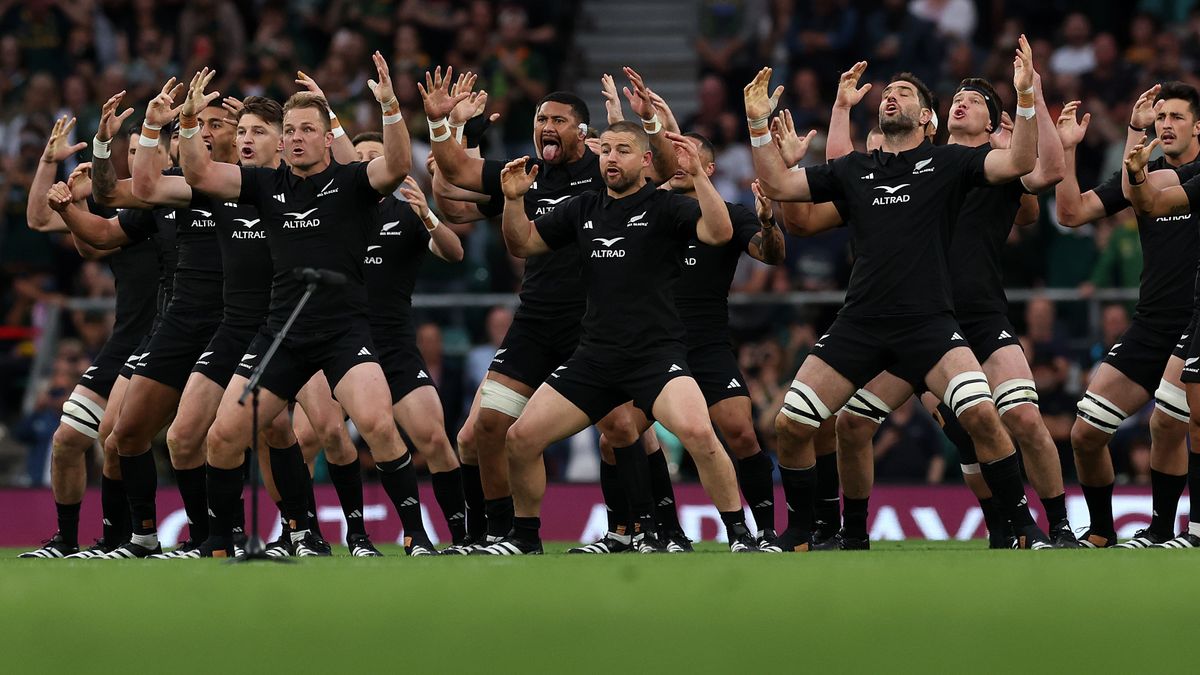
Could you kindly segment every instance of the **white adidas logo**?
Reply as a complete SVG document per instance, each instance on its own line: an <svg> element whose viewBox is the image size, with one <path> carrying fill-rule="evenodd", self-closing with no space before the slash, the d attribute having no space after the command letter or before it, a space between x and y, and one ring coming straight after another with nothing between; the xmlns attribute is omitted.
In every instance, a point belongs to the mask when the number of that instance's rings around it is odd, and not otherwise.
<svg viewBox="0 0 1200 675"><path fill-rule="evenodd" d="M860 177L860 180L871 180L875 178L873 172L867 174Z"/></svg>
<svg viewBox="0 0 1200 675"><path fill-rule="evenodd" d="M679 366L676 364L672 364L669 369L668 372L676 372L684 370Z"/></svg>
<svg viewBox="0 0 1200 675"><path fill-rule="evenodd" d="M559 371L566 369L567 368L564 364L564 366L560 366L554 370L556 371L551 373L551 377L557 378L559 377L558 372Z"/></svg>
<svg viewBox="0 0 1200 675"><path fill-rule="evenodd" d="M363 347L359 351L357 355L360 356L370 356L371 354L367 348Z"/></svg>
<svg viewBox="0 0 1200 675"><path fill-rule="evenodd" d="M589 220L584 223L582 229L594 229L593 226L593 220Z"/></svg>
<svg viewBox="0 0 1200 675"><path fill-rule="evenodd" d="M82 376L83 379L93 379L93 375L89 374L98 369L98 366L90 366L85 372Z"/></svg>
<svg viewBox="0 0 1200 675"><path fill-rule="evenodd" d="M417 379L429 379L429 377L424 370L420 370L417 375Z"/></svg>
<svg viewBox="0 0 1200 675"><path fill-rule="evenodd" d="M742 386L734 377L731 381L727 387L727 389L736 389Z"/></svg>
<svg viewBox="0 0 1200 675"><path fill-rule="evenodd" d="M356 509L346 516L349 518L362 518L363 516L361 511Z"/></svg>
<svg viewBox="0 0 1200 675"><path fill-rule="evenodd" d="M279 194L275 194L273 197L275 200L281 203L286 203L285 197L286 196L282 193Z"/></svg>
<svg viewBox="0 0 1200 675"><path fill-rule="evenodd" d="M1013 337L1006 331L1006 330L1002 330L999 335L997 339L1009 339Z"/></svg>
<svg viewBox="0 0 1200 675"><path fill-rule="evenodd" d="M964 339L959 333L955 332L950 339L953 340L962 340Z"/></svg>

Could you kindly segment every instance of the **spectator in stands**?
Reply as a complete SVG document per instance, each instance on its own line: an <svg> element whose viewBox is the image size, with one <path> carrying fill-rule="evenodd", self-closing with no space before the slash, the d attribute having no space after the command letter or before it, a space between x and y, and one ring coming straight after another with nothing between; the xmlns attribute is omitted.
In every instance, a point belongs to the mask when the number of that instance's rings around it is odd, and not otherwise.
<svg viewBox="0 0 1200 675"><path fill-rule="evenodd" d="M425 371L436 387L443 407L447 433L450 438L456 438L462 417L464 417L462 384L463 380L461 369L458 364L446 358L441 328L435 323L426 322L418 325L416 338L417 346L426 365Z"/></svg>
<svg viewBox="0 0 1200 675"><path fill-rule="evenodd" d="M969 40L974 36L977 20L975 4L969 0L916 0L910 4L910 11L915 15L935 24L940 35L944 37Z"/></svg>
<svg viewBox="0 0 1200 675"><path fill-rule="evenodd" d="M1098 341L1089 348L1081 364L1090 371L1098 364L1129 327L1130 318L1126 306L1120 303L1111 303L1105 305L1101 311L1101 334Z"/></svg>
<svg viewBox="0 0 1200 675"><path fill-rule="evenodd" d="M1055 383L1059 386L1065 385L1070 369L1067 344L1056 324L1056 310L1054 302L1044 297L1033 297L1027 304L1025 316L1026 332L1020 339L1027 358L1031 365L1042 365L1048 367Z"/></svg>
<svg viewBox="0 0 1200 675"><path fill-rule="evenodd" d="M411 22L419 28L425 45L433 59L440 63L446 48L454 43L455 33L468 22L468 12L461 7L461 3L448 0L405 0L401 6L398 17L401 22Z"/></svg>
<svg viewBox="0 0 1200 675"><path fill-rule="evenodd" d="M1121 217L1113 216L1097 227L1096 245L1100 248L1100 254L1094 265L1090 279L1079 286L1084 297L1090 297L1096 288L1119 288L1134 289L1138 288L1143 267L1142 249L1136 221L1133 217ZM1133 301L1129 305L1132 310Z"/></svg>
<svg viewBox="0 0 1200 675"><path fill-rule="evenodd" d="M880 427L874 443L875 477L878 483L923 483L936 484L942 482L946 466L940 429L914 398L910 398L890 414Z"/></svg>
<svg viewBox="0 0 1200 675"><path fill-rule="evenodd" d="M1062 25L1062 45L1055 50L1049 62L1050 69L1052 73L1078 76L1091 71L1096 65L1094 46L1090 40L1091 24L1086 15L1080 12L1076 12L1067 16Z"/></svg>
<svg viewBox="0 0 1200 675"><path fill-rule="evenodd" d="M188 0L179 14L177 33L180 43L180 53L184 60L193 63L200 62L195 68L188 68L185 72L193 72L202 66L216 67L219 73L223 70L228 70L230 64L242 62L245 56L246 34L245 25L234 4L229 0Z"/></svg>
<svg viewBox="0 0 1200 675"><path fill-rule="evenodd" d="M77 344L55 360L52 376L42 385L32 411L23 417L12 430L13 436L28 445L24 483L28 486L44 486L49 484L49 463L52 438L57 427L62 407L79 377L90 364L90 360L79 353Z"/></svg>
<svg viewBox="0 0 1200 675"><path fill-rule="evenodd" d="M1137 85L1136 69L1128 62L1121 59L1116 39L1109 33L1098 33L1093 41L1093 49L1095 64L1093 69L1081 77L1080 82L1082 90L1089 99L1097 99L1108 102L1123 109L1130 106L1123 100Z"/></svg>
<svg viewBox="0 0 1200 675"><path fill-rule="evenodd" d="M483 380L494 358L498 358L497 352L511 324L513 317L512 311L507 306L495 306L488 310L484 325L487 342L473 347L468 351L465 361L463 389L469 397L476 391ZM466 406L470 405L472 401L464 400Z"/></svg>
<svg viewBox="0 0 1200 675"><path fill-rule="evenodd" d="M867 79L886 78L897 72L911 72L926 82L934 82L937 74L937 66L942 62L943 42L936 38L937 26L932 22L922 18L909 11L907 0L884 0L878 8L873 10L865 17L861 43L873 51L868 59Z"/></svg>
<svg viewBox="0 0 1200 675"><path fill-rule="evenodd" d="M713 73L724 79L728 84L740 86L747 80L746 74L755 67L749 57L754 54L754 37L760 23L766 16L766 4L764 0L701 0L698 4L698 30L693 43L700 62L702 73Z"/></svg>
<svg viewBox="0 0 1200 675"><path fill-rule="evenodd" d="M508 5L497 14L497 45L484 65L484 77L481 84L490 94L489 105L501 114L500 124L507 157L534 156L530 128L537 102L549 92L549 70L542 56L530 46L525 35L527 16L525 10L518 6Z"/></svg>
<svg viewBox="0 0 1200 675"><path fill-rule="evenodd" d="M1133 66L1145 68L1150 66L1156 58L1155 49L1155 41L1159 31L1153 18L1145 14L1139 14L1133 18L1129 25L1129 44L1124 53L1124 60Z"/></svg>
<svg viewBox="0 0 1200 675"><path fill-rule="evenodd" d="M801 3L801 9L794 14L786 39L794 68L810 66L815 72L825 74L821 84L825 87L836 85L838 74L845 68L848 57L848 49L854 44L857 33L858 13L853 4L828 0L809 0Z"/></svg>
<svg viewBox="0 0 1200 675"><path fill-rule="evenodd" d="M23 0L19 2L6 2L0 5L0 9L6 10L0 18L0 35L14 37L21 54L21 62L31 70L50 73L56 76L65 76L72 65L66 58L69 34L75 21L64 9L65 4L51 0Z"/></svg>

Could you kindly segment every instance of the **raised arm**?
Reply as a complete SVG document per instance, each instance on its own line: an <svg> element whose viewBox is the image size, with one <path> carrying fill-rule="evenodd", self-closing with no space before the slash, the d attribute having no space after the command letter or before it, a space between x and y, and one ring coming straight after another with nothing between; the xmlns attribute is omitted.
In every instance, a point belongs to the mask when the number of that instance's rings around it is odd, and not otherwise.
<svg viewBox="0 0 1200 675"><path fill-rule="evenodd" d="M847 155L855 150L850 130L850 111L873 86L869 83L858 88L858 83L868 64L861 60L840 76L837 93L831 115L826 146L826 162Z"/></svg>
<svg viewBox="0 0 1200 675"><path fill-rule="evenodd" d="M501 185L505 198L502 223L502 231L506 246L513 257L524 258L550 252L550 248L541 237L534 223L527 217L524 206L524 196L536 178L539 166L535 165L527 174L525 168L528 160L528 156L509 161L501 172Z"/></svg>
<svg viewBox="0 0 1200 675"><path fill-rule="evenodd" d="M368 178L372 187L381 194L391 194L410 173L412 166L412 149L407 127L403 122L398 101L394 94L388 65L380 52L376 51L372 56L379 80L368 80L368 86L381 107L383 115L382 121L384 154L370 161L367 167Z"/></svg>
<svg viewBox="0 0 1200 675"><path fill-rule="evenodd" d="M1032 51L1025 36L1021 34L1014 62L1014 86L1019 97L1011 145L1006 149L994 149L987 154L984 166L985 174L989 183L994 184L1009 182L1033 171L1037 164L1038 130L1035 115L1034 70L1032 60Z"/></svg>
<svg viewBox="0 0 1200 675"><path fill-rule="evenodd" d="M335 113L330 107L329 115L331 128L334 138L330 149L333 159L339 163L346 164L356 161L357 157L352 140L346 133ZM297 78L293 81L308 91L328 101L328 99L313 78L298 69Z"/></svg>
<svg viewBox="0 0 1200 675"><path fill-rule="evenodd" d="M63 181L51 186L45 197L49 207L59 215L72 234L98 249L115 249L130 242L129 237L119 225L117 218L103 218L92 213L73 200L69 187Z"/></svg>
<svg viewBox="0 0 1200 675"><path fill-rule="evenodd" d="M811 201L811 194L805 170L790 171L772 141L768 121L783 91L783 86L778 86L773 93L768 94L772 68L762 68L744 90L744 96L747 118L750 129L753 161L762 193L769 199L780 201Z"/></svg>
<svg viewBox="0 0 1200 675"><path fill-rule="evenodd" d="M179 115L180 107L175 107L175 102L184 92L184 83L178 83L173 76L163 85L161 92L148 103L145 118L131 167L133 196L141 201L158 206L186 207L192 200L191 189L184 178L179 176L164 176L161 172L159 159L161 130Z"/></svg>
<svg viewBox="0 0 1200 675"><path fill-rule="evenodd" d="M760 224L760 231L753 236L747 247L747 253L752 257L762 262L773 265L781 263L785 257L785 242L783 233L777 225L774 218L771 202L763 197L756 180L751 185L755 198L755 208Z"/></svg>
<svg viewBox="0 0 1200 675"><path fill-rule="evenodd" d="M60 163L88 146L84 141L68 147L66 140L76 123L76 118L63 116L56 121L44 150L40 159L28 192L30 196L45 195L54 183ZM68 229L60 216L50 208L46 199L32 198L27 201L26 218L29 229L40 232L66 232Z"/></svg>
<svg viewBox="0 0 1200 675"><path fill-rule="evenodd" d="M1179 215L1190 213L1192 210L1187 191L1178 184L1178 174L1171 170L1156 171L1148 176L1145 168L1154 149L1161 142L1157 138L1145 145L1143 137L1143 143L1135 145L1129 152L1124 162L1125 171L1122 176L1122 186L1134 208L1138 213L1152 216Z"/></svg>
<svg viewBox="0 0 1200 675"><path fill-rule="evenodd" d="M461 100L470 96L469 92L459 92L454 96L450 91L452 68L448 67L444 78L439 65L432 74L426 71L424 84L418 82L417 86L422 97L430 131L430 140L435 159L446 181L455 186L477 192L483 192L482 179L483 159L468 156L463 147L456 139L450 124L449 116Z"/></svg>
<svg viewBox="0 0 1200 675"><path fill-rule="evenodd" d="M624 67L623 70L633 88L624 87L623 92L629 101L634 114L640 118L644 129L649 137L652 150L651 180L656 185L662 184L671 178L677 169L676 152L671 143L662 132L664 127L642 77L630 67Z"/></svg>
<svg viewBox="0 0 1200 675"><path fill-rule="evenodd" d="M216 198L226 200L237 200L241 191L241 170L236 165L213 161L199 134L200 129L197 115L213 100L219 96L219 92L205 93L205 89L216 73L205 68L194 75L188 90L188 95L180 109L180 137L179 146L180 164L186 181L189 186Z"/></svg>
<svg viewBox="0 0 1200 675"><path fill-rule="evenodd" d="M607 124L611 125L616 122L624 120L623 109L615 83L614 79L609 73L604 73L601 78L601 93L605 103L606 117Z"/></svg>
<svg viewBox="0 0 1200 675"><path fill-rule="evenodd" d="M727 205L709 179L700 159L698 145L681 135L665 132L666 137L672 142L678 167L692 177L701 212L700 218L696 224L696 235L698 240L705 244L719 246L731 241L733 229Z"/></svg>
<svg viewBox="0 0 1200 675"><path fill-rule="evenodd" d="M790 169L794 169L805 157L816 134L816 130L810 130L804 137L800 137L796 132L790 111L785 109L775 116L771 122L772 140L783 161Z"/></svg>
<svg viewBox="0 0 1200 675"><path fill-rule="evenodd" d="M1090 121L1090 113L1085 113L1080 121L1075 118L1080 101L1070 101L1064 105L1057 122L1056 131L1064 153L1064 178L1055 187L1055 200L1057 221L1062 225L1068 227L1078 227L1106 216L1106 210L1099 196L1093 191L1082 193L1078 180L1076 162L1076 148L1083 139Z"/></svg>
<svg viewBox="0 0 1200 675"><path fill-rule="evenodd" d="M1026 189L1034 194L1039 193L1055 185L1062 180L1065 174L1065 161L1063 148L1056 131L1055 120L1051 115L1045 102L1041 77L1035 73L1034 83L1035 93L1035 118L1038 132L1037 149L1037 162L1034 170L1021 179Z"/></svg>
<svg viewBox="0 0 1200 675"><path fill-rule="evenodd" d="M135 198L132 193L132 181L128 179L118 179L110 155L110 145L113 138L118 132L123 122L133 113L133 109L129 108L119 114L116 112L126 92L123 90L110 97L102 107L101 115L93 144L93 192L96 200L99 204L113 208L153 208L151 204Z"/></svg>
<svg viewBox="0 0 1200 675"><path fill-rule="evenodd" d="M460 262L464 256L462 244L457 234L448 227L442 227L438 218L429 207L428 203L416 180L408 175L399 189L411 208L421 219L431 238L429 246L431 251L440 258L449 262Z"/></svg>

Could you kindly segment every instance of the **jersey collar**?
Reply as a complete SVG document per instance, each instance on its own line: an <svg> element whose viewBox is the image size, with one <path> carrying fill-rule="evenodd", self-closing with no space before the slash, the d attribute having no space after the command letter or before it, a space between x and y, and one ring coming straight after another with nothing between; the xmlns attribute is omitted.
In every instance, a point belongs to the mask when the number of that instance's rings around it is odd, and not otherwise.
<svg viewBox="0 0 1200 675"><path fill-rule="evenodd" d="M624 209L631 209L636 208L652 196L657 192L657 188L647 181L638 191L619 199L613 197L608 193L606 189L600 193L600 203L602 208L608 209L614 206Z"/></svg>
<svg viewBox="0 0 1200 675"><path fill-rule="evenodd" d="M895 154L884 152L881 148L874 151L873 158L876 163L882 166L886 166L892 161L899 161L912 166L916 160L926 158L934 147L927 137L915 148Z"/></svg>

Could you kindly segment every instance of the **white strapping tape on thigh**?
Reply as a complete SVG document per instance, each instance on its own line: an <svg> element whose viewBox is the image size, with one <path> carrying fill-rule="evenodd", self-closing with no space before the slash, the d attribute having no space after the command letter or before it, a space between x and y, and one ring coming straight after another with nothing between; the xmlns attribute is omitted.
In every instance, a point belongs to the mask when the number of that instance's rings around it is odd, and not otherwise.
<svg viewBox="0 0 1200 675"><path fill-rule="evenodd" d="M794 421L813 427L819 427L823 421L831 416L831 412L826 405L822 403L812 388L800 381L794 381L785 397L781 412Z"/></svg>
<svg viewBox="0 0 1200 675"><path fill-rule="evenodd" d="M1190 410L1186 398L1186 394L1184 390L1163 379L1154 394L1157 407L1164 413L1173 418L1184 423L1188 423L1190 418Z"/></svg>
<svg viewBox="0 0 1200 675"><path fill-rule="evenodd" d="M959 374L950 380L945 391L943 402L954 412L955 416L960 416L966 410L978 404L992 401L991 389L983 372L977 371L968 371Z"/></svg>
<svg viewBox="0 0 1200 675"><path fill-rule="evenodd" d="M879 425L883 423L892 410L881 398L864 388L857 391L842 409L846 412L872 421Z"/></svg>
<svg viewBox="0 0 1200 675"><path fill-rule="evenodd" d="M978 462L970 464L960 464L961 472L965 475L976 475L981 473L981 469L980 464Z"/></svg>
<svg viewBox="0 0 1200 675"><path fill-rule="evenodd" d="M1079 402L1077 406L1077 416L1082 420L1090 424L1096 428L1108 434L1114 433L1121 424L1129 415L1103 397L1088 391Z"/></svg>
<svg viewBox="0 0 1200 675"><path fill-rule="evenodd" d="M77 393L72 393L63 405L60 421L84 435L94 439L98 439L99 433L99 427L104 414L104 407L92 400Z"/></svg>
<svg viewBox="0 0 1200 675"><path fill-rule="evenodd" d="M513 418L518 418L529 401L529 397L523 396L501 383L490 379L485 379L481 388L480 407L495 410Z"/></svg>
<svg viewBox="0 0 1200 675"><path fill-rule="evenodd" d="M1015 377L998 385L993 392L995 403L1000 415L1020 405L1028 403L1036 407L1039 400L1034 380Z"/></svg>

